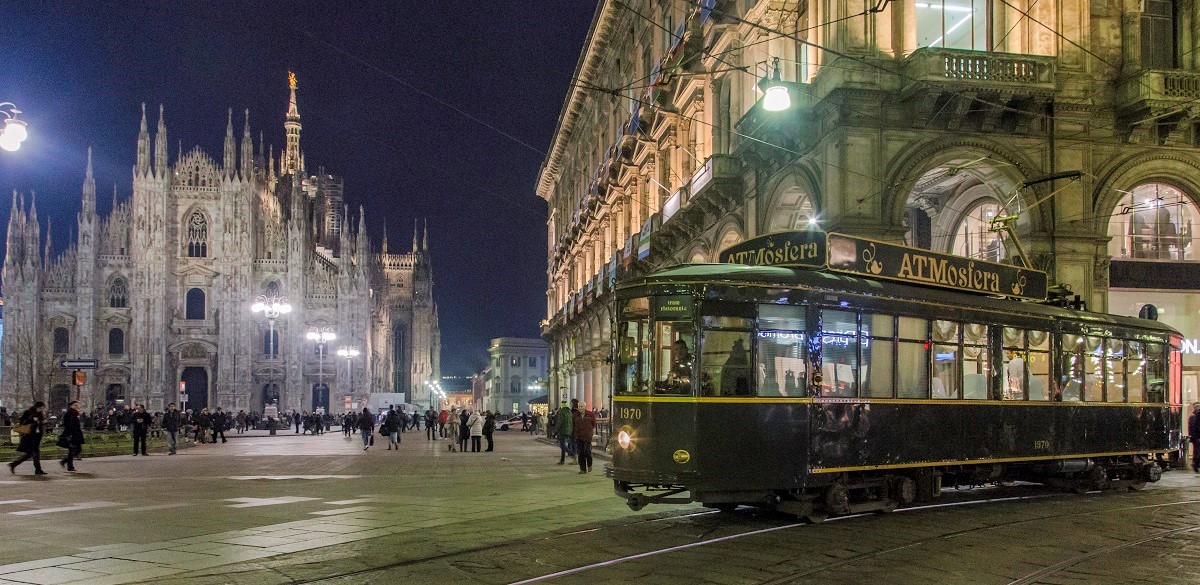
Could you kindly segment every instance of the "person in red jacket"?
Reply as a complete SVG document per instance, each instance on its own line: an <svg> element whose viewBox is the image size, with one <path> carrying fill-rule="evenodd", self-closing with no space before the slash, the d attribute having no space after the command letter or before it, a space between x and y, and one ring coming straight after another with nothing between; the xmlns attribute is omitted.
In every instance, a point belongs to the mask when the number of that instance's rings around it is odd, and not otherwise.
<svg viewBox="0 0 1200 585"><path fill-rule="evenodd" d="M444 409L439 411L438 420L438 424L440 436L442 438L447 438L447 431L446 426L448 422L450 414L448 410Z"/></svg>
<svg viewBox="0 0 1200 585"><path fill-rule="evenodd" d="M572 399L572 430L576 445L576 453L581 475L590 472L593 465L592 446L595 424L594 414L580 407L577 399Z"/></svg>

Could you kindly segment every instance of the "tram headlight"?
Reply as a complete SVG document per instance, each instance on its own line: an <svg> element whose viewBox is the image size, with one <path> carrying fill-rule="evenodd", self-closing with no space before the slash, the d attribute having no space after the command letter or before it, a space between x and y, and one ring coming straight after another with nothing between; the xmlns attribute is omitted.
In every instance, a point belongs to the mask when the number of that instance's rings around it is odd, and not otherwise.
<svg viewBox="0 0 1200 585"><path fill-rule="evenodd" d="M617 441L620 447L624 449L630 449L632 442L631 436L629 432L625 430L621 430L617 436Z"/></svg>

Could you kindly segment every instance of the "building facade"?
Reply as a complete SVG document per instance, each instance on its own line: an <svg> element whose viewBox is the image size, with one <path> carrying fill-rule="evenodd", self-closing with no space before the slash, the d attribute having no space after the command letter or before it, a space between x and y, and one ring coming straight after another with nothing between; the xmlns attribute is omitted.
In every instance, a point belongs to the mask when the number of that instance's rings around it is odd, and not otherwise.
<svg viewBox="0 0 1200 585"><path fill-rule="evenodd" d="M96 189L89 150L75 241L63 254L51 255L49 218L43 237L35 200L14 195L2 277L8 308L0 398L11 409L44 399L55 413L76 395L88 407L138 403L157 411L186 397L187 408L216 407L257 410L274 403L283 411L323 408L338 413L372 392L407 392L411 402L428 401L426 382L439 376L440 342L427 235L414 234L411 250L392 252L385 236L380 249L372 250L360 207L356 230L343 199L343 180L322 170L307 175L300 139L301 125L293 76L285 126L285 148L278 154L252 139L248 110L240 144L235 141L231 110L220 164L197 147L170 159L162 107L152 142L143 108L130 200L119 201L115 185L112 212L103 218L96 212ZM288 298L294 310L271 322L250 308L259 295ZM95 359L99 364L80 388L73 387L72 372L58 367L61 359ZM333 331L338 338L319 349L306 335L311 331ZM358 357L341 359L338 348L358 349Z"/></svg>
<svg viewBox="0 0 1200 585"><path fill-rule="evenodd" d="M1194 402L1200 381L1200 252L1192 238L1200 200L1200 42L1195 33L1200 4L1167 0L1124 2L965 0L812 3L795 0L728 0L678 3L661 0L600 0L536 188L549 205L547 316L542 329L551 346L551 399L576 397L601 408L610 400L611 289L615 280L677 263L715 261L721 248L773 231L816 228L1003 262L1015 253L1010 243L988 228L993 217L1015 215L1015 230L1037 266L1086 302L1090 310L1136 315L1147 302L1160 306L1162 319L1193 339L1184 360L1185 402ZM764 90L778 75L791 104L780 112L763 108Z"/></svg>
<svg viewBox="0 0 1200 585"><path fill-rule="evenodd" d="M503 413L522 412L529 411L529 400L545 395L548 366L548 345L544 340L536 339L502 337L493 339L488 349L491 361L488 371L488 380L484 393L483 409Z"/></svg>

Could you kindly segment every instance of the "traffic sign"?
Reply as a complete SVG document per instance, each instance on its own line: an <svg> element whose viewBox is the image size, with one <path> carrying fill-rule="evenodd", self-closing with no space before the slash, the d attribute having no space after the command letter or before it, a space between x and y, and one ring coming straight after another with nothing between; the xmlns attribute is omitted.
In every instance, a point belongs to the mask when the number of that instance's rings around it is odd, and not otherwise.
<svg viewBox="0 0 1200 585"><path fill-rule="evenodd" d="M95 369L97 366L97 360L93 359L68 359L60 361L60 367L64 369Z"/></svg>

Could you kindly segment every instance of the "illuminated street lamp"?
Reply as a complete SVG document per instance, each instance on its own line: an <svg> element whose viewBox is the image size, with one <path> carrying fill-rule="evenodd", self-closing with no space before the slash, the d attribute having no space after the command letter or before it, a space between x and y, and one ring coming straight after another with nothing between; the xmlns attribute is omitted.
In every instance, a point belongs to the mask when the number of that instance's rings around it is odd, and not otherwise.
<svg viewBox="0 0 1200 585"><path fill-rule="evenodd" d="M27 126L25 122L16 118L21 112L12 102L0 102L0 114L5 115L5 122L3 130L0 133L0 148L10 152L18 150L22 142L28 137Z"/></svg>
<svg viewBox="0 0 1200 585"><path fill-rule="evenodd" d="M324 384L323 379L323 360L329 342L335 340L337 336L331 328L314 328L308 331L306 338L315 342L318 353L319 370L318 371L318 384L322 392L326 393L327 400L327 389ZM316 409L315 402L312 408Z"/></svg>
<svg viewBox="0 0 1200 585"><path fill-rule="evenodd" d="M775 57L774 62L774 73L768 80L765 76L759 85L765 93L762 102L762 106L765 111L774 112L783 111L791 108L791 101L788 88L781 78L779 59Z"/></svg>
<svg viewBox="0 0 1200 585"><path fill-rule="evenodd" d="M261 313L268 321L270 330L268 344L268 359L274 359L277 355L277 336L275 330L275 322L281 315L290 313L293 309L286 297L259 295L251 306L251 311L257 314Z"/></svg>
<svg viewBox="0 0 1200 585"><path fill-rule="evenodd" d="M351 361L361 354L358 349L348 346L343 346L336 351L336 355L346 359L348 378L348 395L353 393Z"/></svg>

